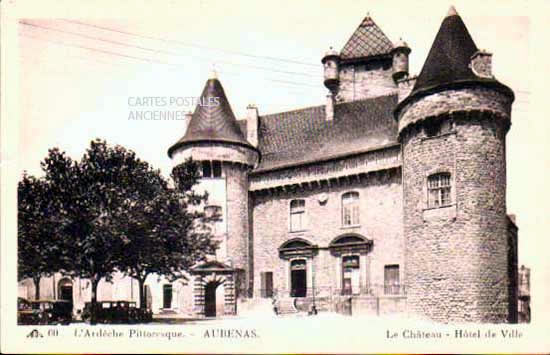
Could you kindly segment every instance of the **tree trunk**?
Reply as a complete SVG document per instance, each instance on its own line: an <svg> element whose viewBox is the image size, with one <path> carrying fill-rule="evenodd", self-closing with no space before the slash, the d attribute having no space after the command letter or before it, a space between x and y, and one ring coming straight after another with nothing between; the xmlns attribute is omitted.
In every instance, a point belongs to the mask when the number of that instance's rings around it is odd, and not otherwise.
<svg viewBox="0 0 550 355"><path fill-rule="evenodd" d="M93 325L97 324L97 316L96 312L97 308L97 289L99 281L98 277L94 276L91 280L92 287L91 292L91 311L90 324Z"/></svg>
<svg viewBox="0 0 550 355"><path fill-rule="evenodd" d="M35 300L41 299L40 298L40 284L41 276L40 275L32 277L35 288Z"/></svg>

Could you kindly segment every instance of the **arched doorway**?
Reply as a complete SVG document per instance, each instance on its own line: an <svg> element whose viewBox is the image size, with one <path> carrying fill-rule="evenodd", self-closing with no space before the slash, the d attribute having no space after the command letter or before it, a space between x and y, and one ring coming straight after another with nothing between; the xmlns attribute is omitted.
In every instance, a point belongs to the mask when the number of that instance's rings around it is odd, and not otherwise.
<svg viewBox="0 0 550 355"><path fill-rule="evenodd" d="M307 282L306 259L298 259L292 261L290 266L291 272L291 297L305 297L307 292Z"/></svg>
<svg viewBox="0 0 550 355"><path fill-rule="evenodd" d="M280 258L288 260L289 273L287 277L288 282L286 286L290 288L289 297L306 297L308 292L307 289L308 281L307 268L312 266L314 256L317 254L318 247L305 239L299 238L293 238L282 244L278 249ZM312 288L314 287L312 275L308 275L311 279L309 282Z"/></svg>
<svg viewBox="0 0 550 355"><path fill-rule="evenodd" d="M58 286L58 299L60 300L64 300L70 302L72 305L73 301L73 285L72 281L68 278L64 278L59 281Z"/></svg>
<svg viewBox="0 0 550 355"><path fill-rule="evenodd" d="M236 299L237 295L236 288L236 282L237 274L242 270L236 270L225 264L215 261L210 261L193 268L192 270L194 281L193 291L194 301L193 308L198 317L219 317L225 315L236 315Z"/></svg>
<svg viewBox="0 0 550 355"><path fill-rule="evenodd" d="M205 285L205 316L208 317L216 317L217 312L216 311L216 290L219 284L215 282L210 282Z"/></svg>

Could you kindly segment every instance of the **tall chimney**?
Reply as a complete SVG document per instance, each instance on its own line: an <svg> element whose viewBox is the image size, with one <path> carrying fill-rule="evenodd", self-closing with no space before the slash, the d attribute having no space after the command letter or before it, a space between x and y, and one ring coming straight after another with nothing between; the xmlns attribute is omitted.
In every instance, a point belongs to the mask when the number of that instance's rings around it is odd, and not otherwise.
<svg viewBox="0 0 550 355"><path fill-rule="evenodd" d="M256 106L250 103L247 107L247 139L249 143L255 147L259 146L258 145L258 125L259 123L258 110Z"/></svg>

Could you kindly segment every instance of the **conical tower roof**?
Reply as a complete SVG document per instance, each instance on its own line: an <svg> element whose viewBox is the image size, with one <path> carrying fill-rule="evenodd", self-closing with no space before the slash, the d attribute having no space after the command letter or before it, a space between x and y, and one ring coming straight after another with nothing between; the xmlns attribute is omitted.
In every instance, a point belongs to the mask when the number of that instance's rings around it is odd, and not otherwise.
<svg viewBox="0 0 550 355"><path fill-rule="evenodd" d="M475 74L470 67L472 57L478 50L464 23L454 8L452 6L444 19L437 34L421 71L409 96L399 103L395 110L396 114L408 102L414 98L447 88L459 85L479 85L490 86L505 93L513 98L513 91L493 78L480 77Z"/></svg>
<svg viewBox="0 0 550 355"><path fill-rule="evenodd" d="M176 149L189 144L201 142L219 142L235 144L248 147L252 149L256 150L245 138L238 125L236 119L220 82L217 78L211 78L206 83L194 112L191 118L185 135L167 151L170 158Z"/></svg>
<svg viewBox="0 0 550 355"><path fill-rule="evenodd" d="M388 38L376 24L369 15L367 15L346 43L341 51L341 60L352 60L389 54L393 48L391 41Z"/></svg>
<svg viewBox="0 0 550 355"><path fill-rule="evenodd" d="M452 6L442 23L430 50L427 58L413 89L413 92L461 80L469 80L478 78L469 67L472 57L478 50L464 23Z"/></svg>

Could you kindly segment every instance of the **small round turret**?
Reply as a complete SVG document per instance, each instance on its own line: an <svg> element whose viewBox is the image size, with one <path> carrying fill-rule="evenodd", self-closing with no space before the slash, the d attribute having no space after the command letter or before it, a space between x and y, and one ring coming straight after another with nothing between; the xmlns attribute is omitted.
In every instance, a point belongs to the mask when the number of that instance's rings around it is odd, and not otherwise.
<svg viewBox="0 0 550 355"><path fill-rule="evenodd" d="M328 50L322 59L324 67L324 84L330 91L334 96L337 92L340 80L339 79L339 69L340 57L339 53L335 51L332 47Z"/></svg>
<svg viewBox="0 0 550 355"><path fill-rule="evenodd" d="M215 256L219 262L230 263L236 280L240 280L231 298L226 299L225 309L235 309L235 298L246 296L249 273L248 247L249 220L248 189L248 173L259 164L260 156L259 150L247 141L237 122L220 81L212 73L204 88L197 106L190 120L184 136L168 149L168 154L176 167L191 158L200 164L202 171L200 189L209 193L208 203L211 208L219 211L221 220L216 228L220 233L219 237L221 242ZM200 314L204 314L204 304L197 306ZM199 298L204 294L199 292Z"/></svg>
<svg viewBox="0 0 550 355"><path fill-rule="evenodd" d="M401 39L395 44L393 49L391 53L393 58L393 73L392 75L394 80L397 81L409 75L409 55L411 50L407 43Z"/></svg>

